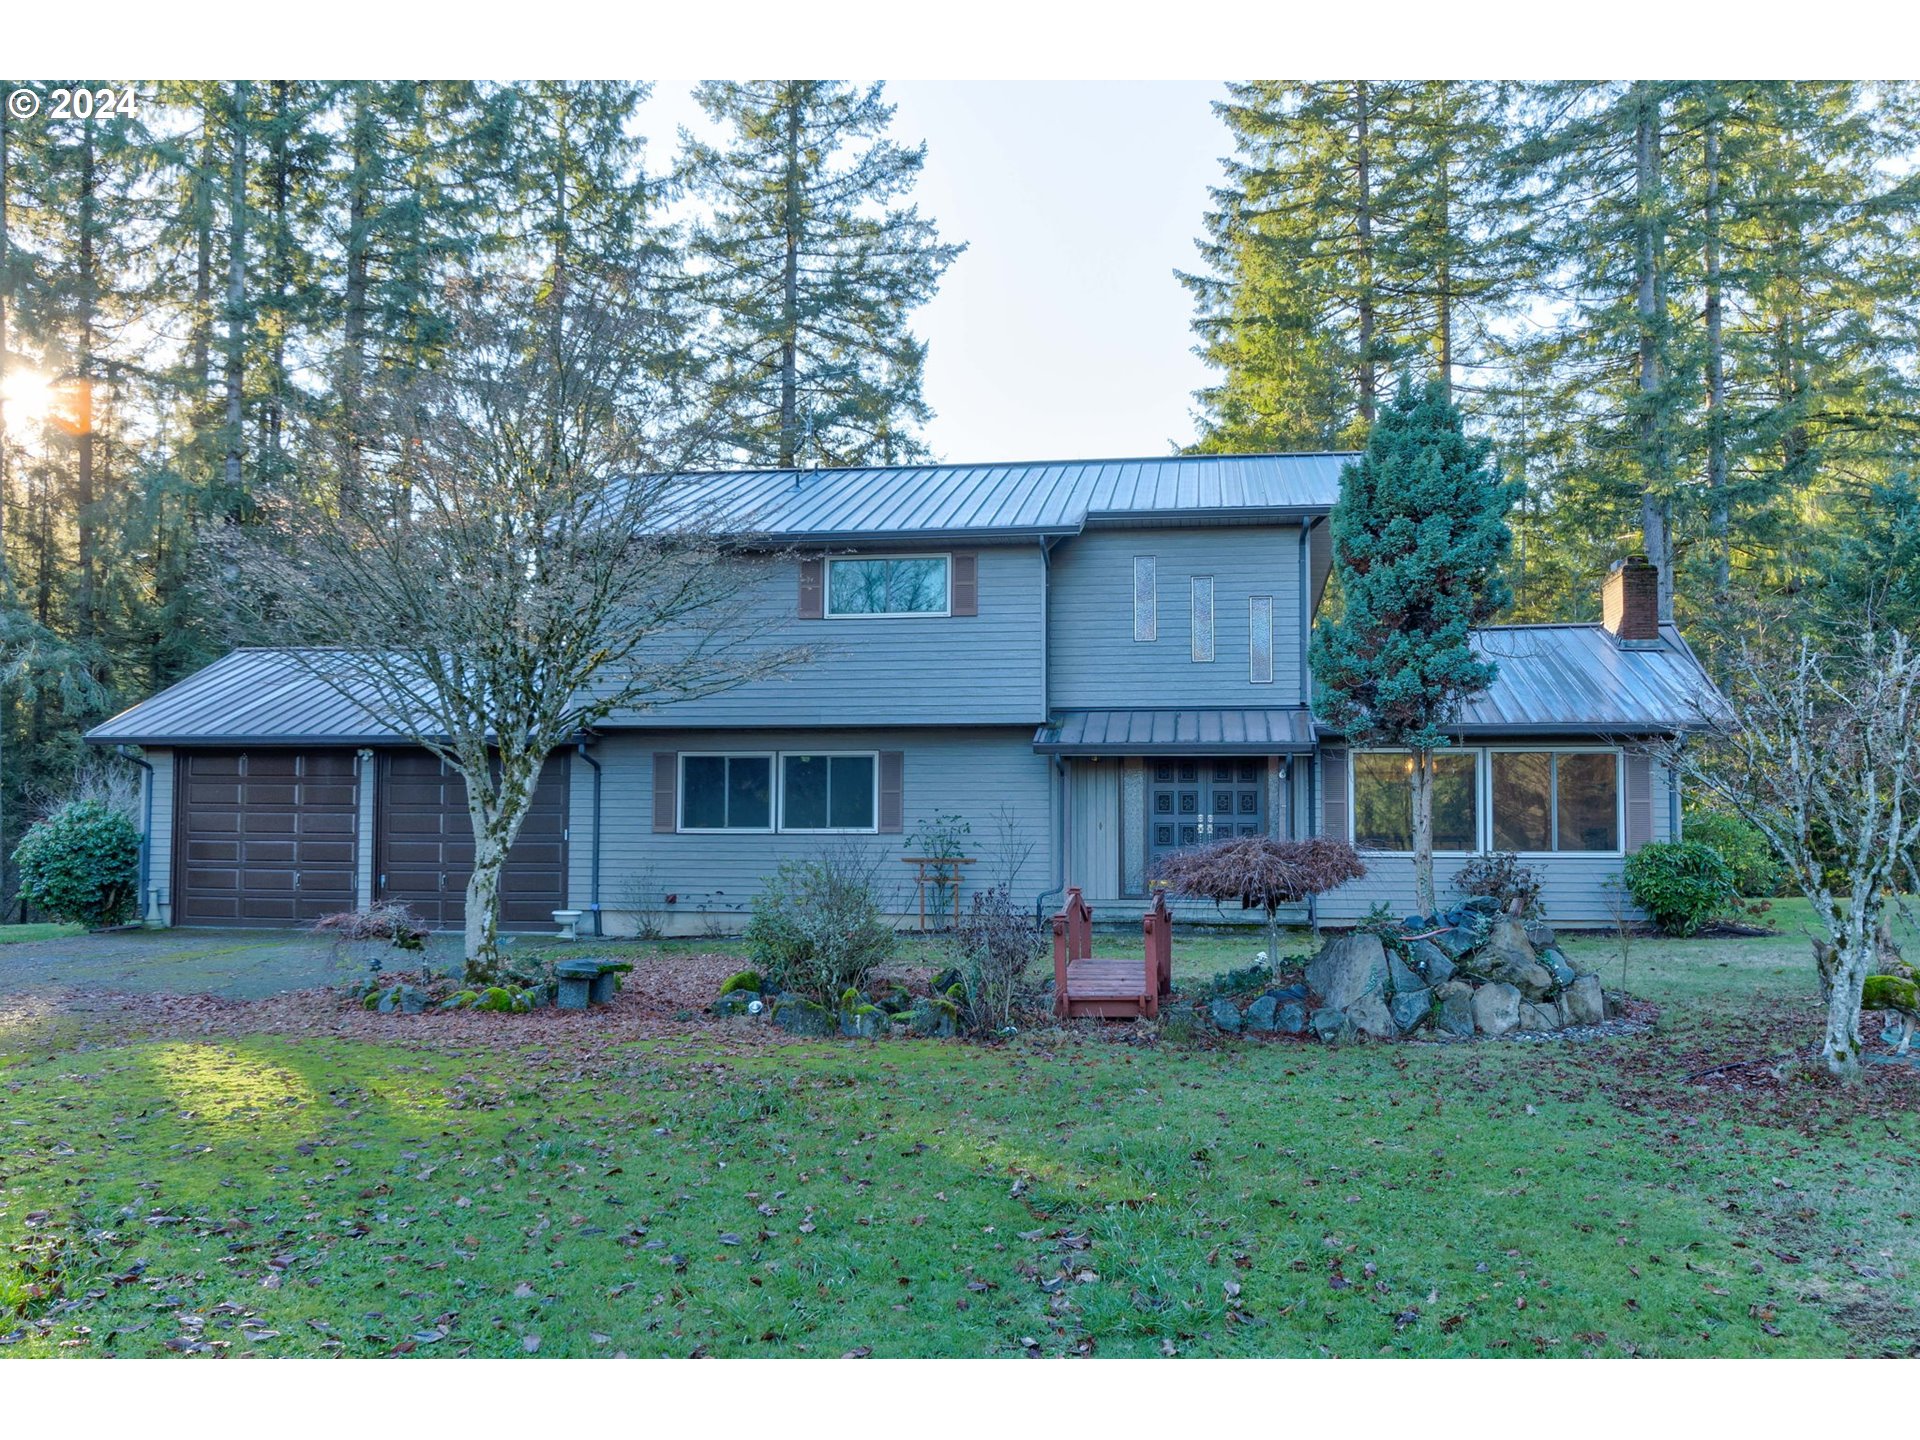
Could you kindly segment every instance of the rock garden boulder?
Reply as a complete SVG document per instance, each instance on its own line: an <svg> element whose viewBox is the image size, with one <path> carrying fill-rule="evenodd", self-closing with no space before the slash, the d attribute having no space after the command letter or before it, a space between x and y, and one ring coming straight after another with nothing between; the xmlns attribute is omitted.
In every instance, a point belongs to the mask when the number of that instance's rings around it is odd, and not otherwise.
<svg viewBox="0 0 1920 1440"><path fill-rule="evenodd" d="M1473 994L1472 1011L1475 1028L1479 1033L1495 1036L1504 1034L1516 1028L1520 1022L1521 991L1509 983L1493 982L1477 987Z"/></svg>
<svg viewBox="0 0 1920 1440"><path fill-rule="evenodd" d="M1593 975L1585 975L1577 978L1561 995L1561 1010L1567 1025L1590 1025L1602 1023L1606 1018L1606 1002L1599 979Z"/></svg>
<svg viewBox="0 0 1920 1440"><path fill-rule="evenodd" d="M1243 1020L1239 1010L1229 998L1220 997L1213 1000L1208 1007L1208 1019L1215 1028L1223 1033L1235 1034L1240 1032L1243 1027Z"/></svg>
<svg viewBox="0 0 1920 1440"><path fill-rule="evenodd" d="M1385 947L1379 936L1371 933L1354 932L1333 939L1308 963L1306 978L1309 989L1329 1008L1344 1010L1366 993L1385 995L1389 976Z"/></svg>
<svg viewBox="0 0 1920 1440"><path fill-rule="evenodd" d="M1455 980L1437 991L1437 1002L1434 1008L1435 1027L1442 1033L1459 1038L1470 1038L1475 1030L1473 1006L1473 986Z"/></svg>
<svg viewBox="0 0 1920 1440"><path fill-rule="evenodd" d="M1376 1039L1392 1039L1398 1036L1399 1030L1384 996L1375 991L1359 996L1346 1010L1347 1020L1356 1031Z"/></svg>
<svg viewBox="0 0 1920 1440"><path fill-rule="evenodd" d="M1424 986L1396 991L1389 1004L1389 1011L1396 1025L1403 1031L1412 1031L1430 1018L1433 1007L1433 992Z"/></svg>

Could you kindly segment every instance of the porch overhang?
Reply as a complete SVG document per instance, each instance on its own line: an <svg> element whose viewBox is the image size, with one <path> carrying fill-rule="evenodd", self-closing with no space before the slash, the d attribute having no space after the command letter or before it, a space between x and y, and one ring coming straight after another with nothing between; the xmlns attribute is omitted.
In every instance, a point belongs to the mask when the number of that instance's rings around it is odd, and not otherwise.
<svg viewBox="0 0 1920 1440"><path fill-rule="evenodd" d="M1058 712L1036 732L1033 744L1037 752L1067 756L1127 755L1307 754L1315 748L1313 720L1306 706L1262 709L1087 710Z"/></svg>

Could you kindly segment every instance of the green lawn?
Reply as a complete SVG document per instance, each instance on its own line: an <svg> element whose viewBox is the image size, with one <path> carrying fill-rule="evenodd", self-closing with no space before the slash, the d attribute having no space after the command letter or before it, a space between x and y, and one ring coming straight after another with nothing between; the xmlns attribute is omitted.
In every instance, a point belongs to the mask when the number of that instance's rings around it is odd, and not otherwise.
<svg viewBox="0 0 1920 1440"><path fill-rule="evenodd" d="M1686 1077L1720 1062L1783 1052L1814 1033L1804 939L1634 943L1627 962L1632 988L1663 1006L1656 1032L1581 1045L1505 1043L1329 1049L1291 1042L1187 1049L1045 1030L998 1050L936 1042L762 1044L727 1026L627 1047L515 1046L515 1017L500 1017L501 1046L465 1052L274 1036L140 1038L22 1005L0 1022L0 1355L328 1354L935 1355L1584 1355L1910 1354L1919 1346L1915 1072L1879 1067L1866 1090L1704 1088ZM1233 936L1227 964L1259 946Z"/></svg>
<svg viewBox="0 0 1920 1440"><path fill-rule="evenodd" d="M85 933L85 927L78 924L49 923L44 923L0 925L0 945L28 942L37 942L78 935Z"/></svg>

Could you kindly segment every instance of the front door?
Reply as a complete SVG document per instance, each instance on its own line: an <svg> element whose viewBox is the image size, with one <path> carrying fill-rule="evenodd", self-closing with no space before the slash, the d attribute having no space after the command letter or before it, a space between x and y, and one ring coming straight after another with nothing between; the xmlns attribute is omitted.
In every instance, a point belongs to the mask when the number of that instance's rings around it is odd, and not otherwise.
<svg viewBox="0 0 1920 1440"><path fill-rule="evenodd" d="M1155 871L1161 858L1172 851L1229 837L1262 834L1266 829L1267 761L1262 757L1233 757L1225 758L1157 759L1149 760L1149 874Z"/></svg>

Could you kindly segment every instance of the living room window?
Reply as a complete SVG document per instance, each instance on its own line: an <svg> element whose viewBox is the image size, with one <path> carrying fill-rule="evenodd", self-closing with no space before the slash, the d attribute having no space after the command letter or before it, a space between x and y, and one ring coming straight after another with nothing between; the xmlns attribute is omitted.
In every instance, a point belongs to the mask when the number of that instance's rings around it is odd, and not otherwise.
<svg viewBox="0 0 1920 1440"><path fill-rule="evenodd" d="M1613 853L1620 850L1619 752L1608 750L1495 750L1490 752L1490 789L1493 848L1522 853L1581 852Z"/></svg>
<svg viewBox="0 0 1920 1440"><path fill-rule="evenodd" d="M1359 751L1352 756L1352 841L1360 849L1389 852L1412 851L1412 755L1403 751ZM1433 841L1435 852L1473 852L1479 848L1477 751L1441 752L1434 756Z"/></svg>
<svg viewBox="0 0 1920 1440"><path fill-rule="evenodd" d="M950 575L949 556L916 556L836 558L827 560L826 615L831 618L863 618L920 615L944 616L950 612Z"/></svg>
<svg viewBox="0 0 1920 1440"><path fill-rule="evenodd" d="M780 830L784 831L873 833L877 826L877 754L867 752L848 754L781 754Z"/></svg>
<svg viewBox="0 0 1920 1440"><path fill-rule="evenodd" d="M683 831L746 831L769 832L773 829L772 781L774 756L767 754L681 754L679 829Z"/></svg>

